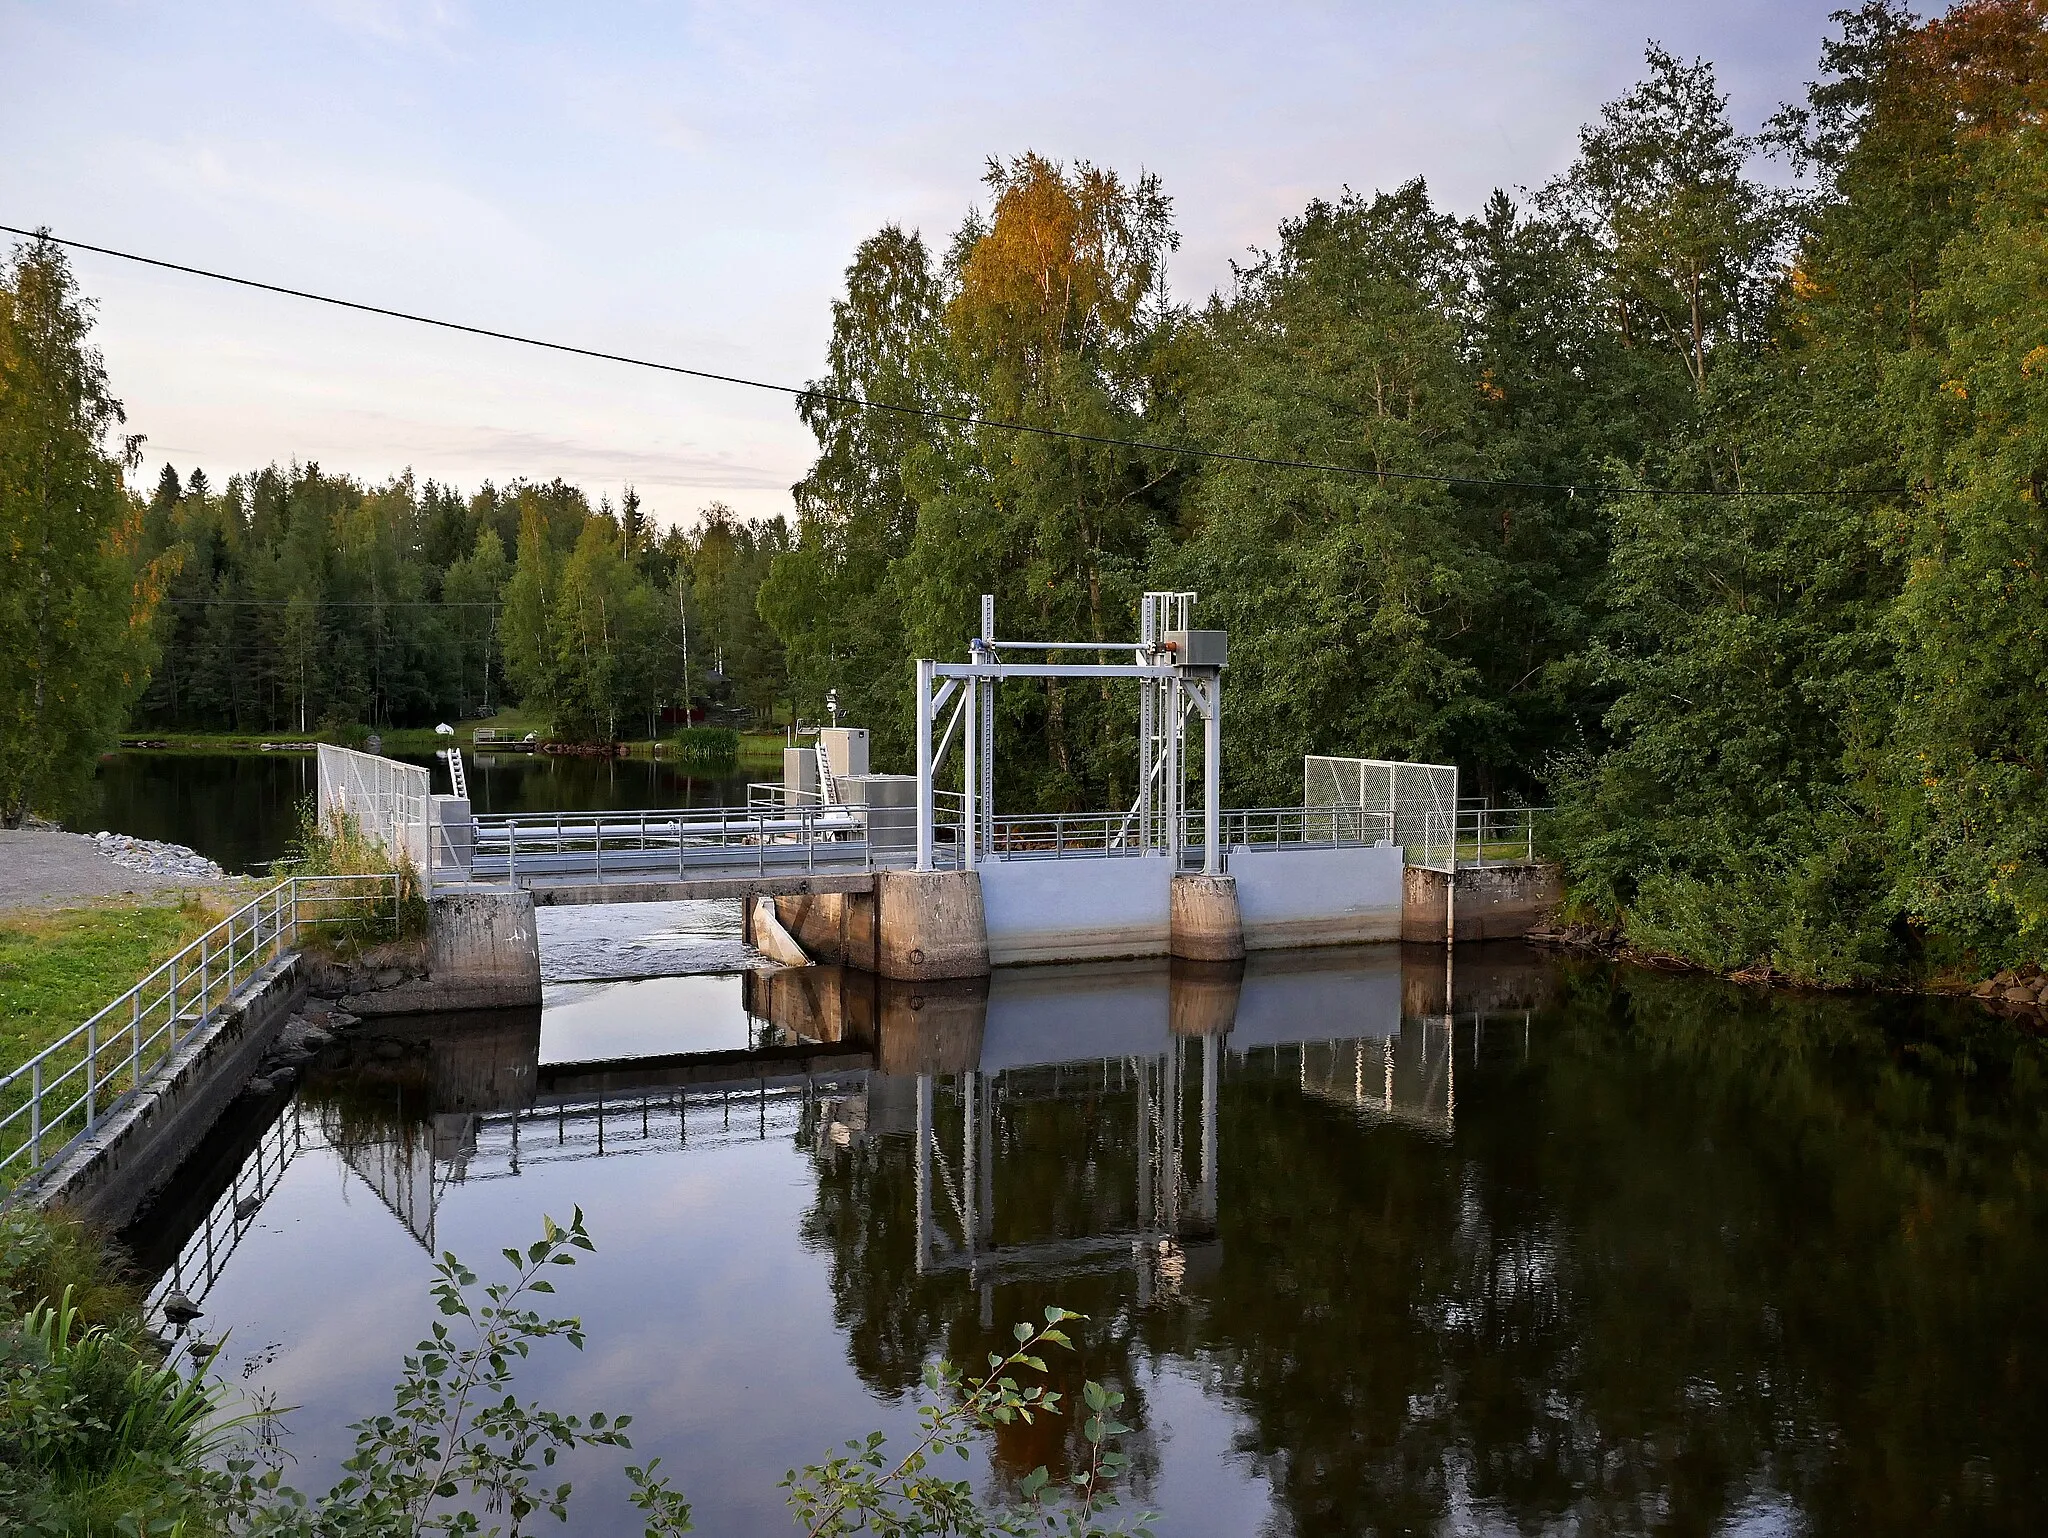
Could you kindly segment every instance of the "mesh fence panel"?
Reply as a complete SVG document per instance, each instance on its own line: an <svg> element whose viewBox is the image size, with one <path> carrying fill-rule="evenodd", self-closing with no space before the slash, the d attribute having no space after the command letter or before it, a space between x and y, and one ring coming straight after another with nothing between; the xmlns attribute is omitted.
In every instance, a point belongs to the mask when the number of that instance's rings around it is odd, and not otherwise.
<svg viewBox="0 0 2048 1538"><path fill-rule="evenodd" d="M322 743L318 749L319 811L323 821L342 814L352 817L364 834L379 841L395 856L403 850L423 875L430 869L431 778L428 769Z"/></svg>
<svg viewBox="0 0 2048 1538"><path fill-rule="evenodd" d="M1354 807L1393 815L1394 841L1405 850L1409 863L1446 867L1454 854L1458 772L1455 766L1308 755L1304 760L1304 806L1309 807Z"/></svg>

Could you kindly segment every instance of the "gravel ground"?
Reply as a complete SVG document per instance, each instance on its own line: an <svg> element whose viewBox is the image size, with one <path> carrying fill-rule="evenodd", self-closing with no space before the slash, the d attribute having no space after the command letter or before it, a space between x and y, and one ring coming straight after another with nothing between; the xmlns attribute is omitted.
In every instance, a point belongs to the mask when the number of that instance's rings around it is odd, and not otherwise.
<svg viewBox="0 0 2048 1538"><path fill-rule="evenodd" d="M218 866L186 848L109 834L87 836L58 830L0 830L0 910L58 908L80 899L218 885L227 879Z"/></svg>

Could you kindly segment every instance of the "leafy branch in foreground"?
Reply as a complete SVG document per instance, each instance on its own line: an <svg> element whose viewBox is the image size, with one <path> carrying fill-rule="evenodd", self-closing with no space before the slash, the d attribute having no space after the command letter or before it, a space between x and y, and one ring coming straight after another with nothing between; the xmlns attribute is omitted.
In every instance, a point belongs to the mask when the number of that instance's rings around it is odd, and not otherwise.
<svg viewBox="0 0 2048 1538"><path fill-rule="evenodd" d="M987 1374L973 1379L943 1360L927 1367L924 1384L935 1400L920 1409L921 1438L892 1467L882 1432L847 1442L845 1453L784 1477L790 1505L811 1538L832 1538L865 1532L888 1538L933 1534L1066 1534L1073 1538L1123 1533L1149 1535L1153 1513L1138 1513L1132 1525L1106 1526L1096 1518L1118 1504L1113 1486L1128 1470L1128 1459L1109 1444L1130 1429L1113 1418L1124 1396L1090 1381L1083 1386L1088 1465L1057 1487L1043 1465L1020 1482L1021 1503L988 1511L976 1500L969 1481L942 1478L933 1467L949 1450L965 1461L976 1433L1060 1411L1062 1395L1041 1385L1019 1386L1016 1371L1046 1372L1041 1352L1051 1345L1071 1350L1071 1340L1059 1326L1083 1316L1048 1306L1044 1326L1014 1325L1017 1347L1007 1357L990 1352Z"/></svg>
<svg viewBox="0 0 2048 1538"><path fill-rule="evenodd" d="M276 1470L255 1476L253 1459L234 1459L220 1487L229 1527L267 1535L319 1534L321 1538L384 1538L388 1535L520 1533L526 1518L540 1510L566 1522L571 1485L540 1486L536 1478L565 1451L596 1446L631 1448L625 1432L631 1416L568 1416L521 1399L511 1390L514 1373L536 1342L559 1338L580 1350L585 1339L579 1319L542 1315L528 1299L553 1292L549 1268L576 1264L576 1251L594 1251L579 1207L566 1229L545 1217L543 1236L524 1250L505 1249L512 1279L488 1284L476 1299L479 1277L450 1252L439 1260L432 1292L442 1316L405 1361L391 1412L356 1424L357 1441L343 1479L316 1504L278 1482ZM689 1531L689 1507L656 1471L656 1460L626 1468L650 1538ZM478 1513L509 1516L510 1527L483 1527Z"/></svg>

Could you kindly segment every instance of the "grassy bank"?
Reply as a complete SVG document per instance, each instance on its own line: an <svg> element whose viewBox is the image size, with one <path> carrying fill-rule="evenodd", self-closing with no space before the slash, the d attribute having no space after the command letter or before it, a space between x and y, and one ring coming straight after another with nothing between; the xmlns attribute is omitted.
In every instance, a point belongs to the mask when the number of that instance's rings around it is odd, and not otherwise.
<svg viewBox="0 0 2048 1538"><path fill-rule="evenodd" d="M11 1070L85 1019L224 916L233 900L189 892L179 900L121 899L52 912L0 914L0 1073Z"/></svg>

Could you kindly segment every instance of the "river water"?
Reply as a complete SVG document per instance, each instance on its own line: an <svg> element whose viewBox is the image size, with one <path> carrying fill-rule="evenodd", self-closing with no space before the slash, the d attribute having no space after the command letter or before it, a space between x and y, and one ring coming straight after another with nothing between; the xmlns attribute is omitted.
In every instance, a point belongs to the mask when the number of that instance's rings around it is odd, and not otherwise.
<svg viewBox="0 0 2048 1538"><path fill-rule="evenodd" d="M589 1347L539 1347L520 1382L554 1408L632 1413L637 1455L661 1454L710 1534L789 1531L776 1481L865 1431L909 1432L929 1360L976 1362L1050 1302L1085 1312L1074 1355L1049 1364L1066 1389L1088 1375L1124 1389L1135 1495L1172 1535L1395 1533L2037 1533L2048 1510L2048 1087L2041 1044L1973 1011L1910 1001L1777 996L1702 979L1554 960L1514 946L1460 954L1396 948L1257 959L1241 977L1148 963L1005 971L986 988L902 990L828 968L749 975L731 907L661 905L544 913L545 1008L384 1028L342 1041L278 1102L241 1106L129 1238L147 1268L177 1267L230 1380L286 1406L287 1479L325 1489L349 1447L348 1422L385 1409L400 1356L428 1328L431 1255L451 1249L480 1269L580 1206L598 1249L557 1281ZM1077 1430L1064 1419L1008 1429L962 1469L994 1495L1040 1464L1074 1467ZM614 1456L577 1456L574 1533L639 1533Z"/></svg>
<svg viewBox="0 0 2048 1538"><path fill-rule="evenodd" d="M316 762L311 754L177 754L128 751L110 755L101 762L96 779L95 828L187 845L236 874L260 874L285 851L296 830L300 804L317 790ZM472 803L478 812L572 811L709 806L746 803L744 775L711 775L653 759L608 760L524 754L466 756ZM436 791L449 791L445 767L433 758L399 757L431 768Z"/></svg>

